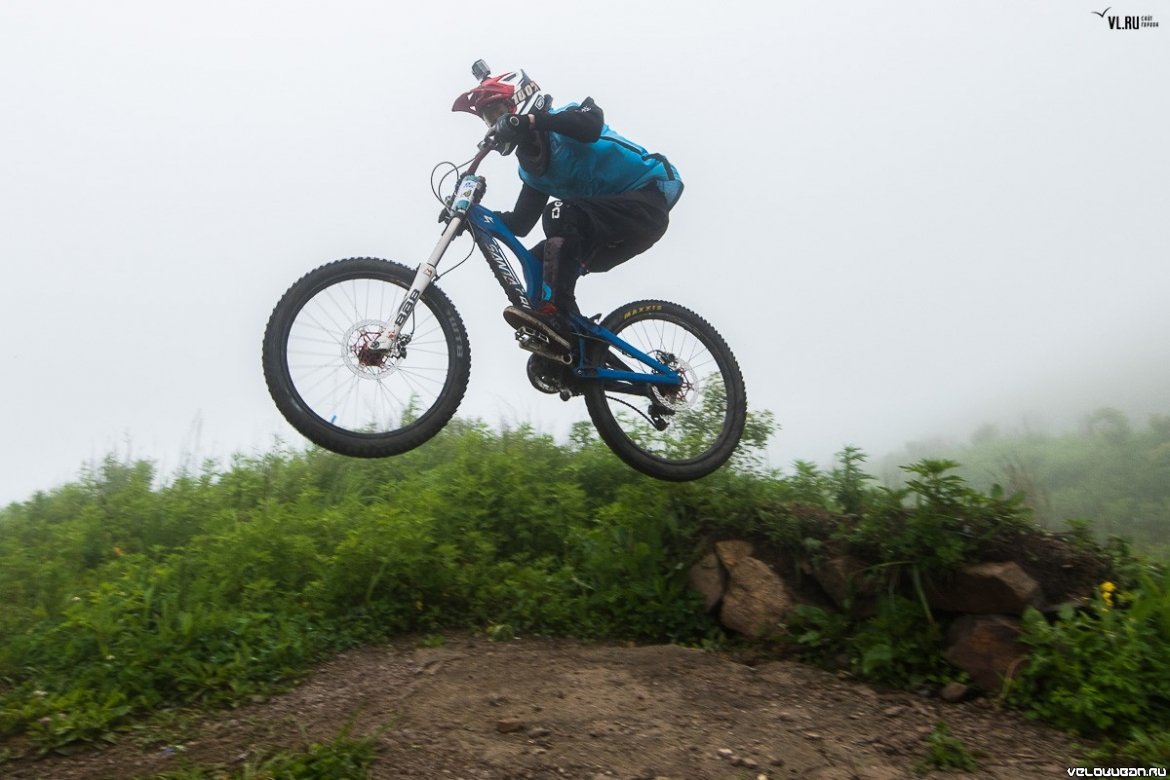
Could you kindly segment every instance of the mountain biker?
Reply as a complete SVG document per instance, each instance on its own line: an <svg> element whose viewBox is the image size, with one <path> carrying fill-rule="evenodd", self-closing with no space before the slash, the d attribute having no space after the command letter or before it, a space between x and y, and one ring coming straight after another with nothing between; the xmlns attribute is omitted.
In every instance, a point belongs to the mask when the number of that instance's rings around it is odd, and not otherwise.
<svg viewBox="0 0 1170 780"><path fill-rule="evenodd" d="M546 238L531 250L542 261L544 281L551 291L551 298L530 309L508 306L503 317L513 328L532 327L547 336L551 344L569 352L573 339L570 315L580 315L575 296L576 281L582 274L607 271L652 247L664 234L669 224L669 213L684 188L678 172L663 155L651 153L610 129L599 106L590 98L553 109L552 100L522 69L491 76L481 61L472 69L481 83L458 97L451 110L479 115L492 130L504 156L515 150L523 185L513 210L499 214L503 222L517 237L525 237L540 219Z"/></svg>

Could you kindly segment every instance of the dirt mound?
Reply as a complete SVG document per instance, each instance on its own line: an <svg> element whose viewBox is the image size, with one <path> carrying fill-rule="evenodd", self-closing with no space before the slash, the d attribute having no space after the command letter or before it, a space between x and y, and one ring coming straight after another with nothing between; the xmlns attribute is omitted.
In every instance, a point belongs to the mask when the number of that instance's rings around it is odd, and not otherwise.
<svg viewBox="0 0 1170 780"><path fill-rule="evenodd" d="M593 645L563 640L528 639L505 642L459 636L434 649L404 643L347 652L320 666L306 682L285 694L191 722L172 740L182 751L160 744L142 746L129 739L102 752L13 763L1 768L9 780L135 777L181 768L182 763L240 765L256 755L333 739L350 723L353 736L380 733L378 756L371 773L376 778L582 778L586 780L780 778L885 780L918 777L913 768L926 754L927 737L940 719L978 757L980 778L1052 778L1077 761L1072 739L978 701L952 705L908 693L880 691L794 662L770 662L750 667L727 655L677 647Z"/></svg>

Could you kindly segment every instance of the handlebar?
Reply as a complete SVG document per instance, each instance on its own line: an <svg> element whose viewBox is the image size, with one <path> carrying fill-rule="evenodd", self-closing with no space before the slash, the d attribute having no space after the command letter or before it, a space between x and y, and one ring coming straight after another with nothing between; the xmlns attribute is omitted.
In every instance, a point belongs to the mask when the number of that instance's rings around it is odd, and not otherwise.
<svg viewBox="0 0 1170 780"><path fill-rule="evenodd" d="M475 175L479 165L486 157L490 152L498 148L499 144L495 137L494 130L490 130L478 144L479 151L473 159L465 174Z"/></svg>
<svg viewBox="0 0 1170 780"><path fill-rule="evenodd" d="M485 134L478 144L478 151L469 164L466 170L458 175L455 191L444 199L436 191L435 196L445 205L438 217L439 223L447 223L453 217L465 212L472 200L471 192L457 204L456 199L462 190L464 182L471 178L476 180L474 187L480 197L485 189L486 181L477 175L478 167L490 152L498 149L501 145L495 136L494 127ZM462 232L465 226L461 226L458 232ZM458 172L458 166L451 165ZM432 172L432 190L434 188Z"/></svg>

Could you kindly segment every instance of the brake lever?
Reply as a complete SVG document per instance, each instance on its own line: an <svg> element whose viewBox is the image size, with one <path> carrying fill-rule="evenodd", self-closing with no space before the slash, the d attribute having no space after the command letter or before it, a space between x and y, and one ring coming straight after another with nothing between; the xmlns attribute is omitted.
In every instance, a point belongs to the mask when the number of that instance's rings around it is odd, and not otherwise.
<svg viewBox="0 0 1170 780"><path fill-rule="evenodd" d="M499 147L499 144L495 136L495 132L494 128L488 131L483 138L476 146L481 150L493 150Z"/></svg>

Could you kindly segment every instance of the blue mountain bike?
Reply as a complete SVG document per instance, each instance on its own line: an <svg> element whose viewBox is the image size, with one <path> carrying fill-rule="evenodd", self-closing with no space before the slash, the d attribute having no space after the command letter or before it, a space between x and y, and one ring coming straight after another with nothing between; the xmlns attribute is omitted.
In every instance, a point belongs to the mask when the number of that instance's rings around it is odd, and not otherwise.
<svg viewBox="0 0 1170 780"><path fill-rule="evenodd" d="M470 346L462 319L446 294L435 285L440 260L456 236L468 230L512 305L531 308L549 297L540 264L493 212L480 204L487 184L476 172L481 162L497 145L489 133L444 205L445 230L430 257L413 270L399 263L373 258L353 258L332 262L307 273L286 292L271 314L264 337L262 362L269 391L282 415L307 439L328 450L354 457L384 457L403 453L428 441L450 421L465 393L470 377ZM634 469L662 480L687 481L708 475L730 459L742 435L746 417L746 394L739 366L723 338L704 319L682 306L662 300L642 300L622 306L604 318L574 317L576 347L566 354L539 332L525 328L515 331L518 345L529 352L528 379L539 390L565 399L582 396L594 426L611 451ZM517 276L500 243L518 259L523 281Z"/></svg>

